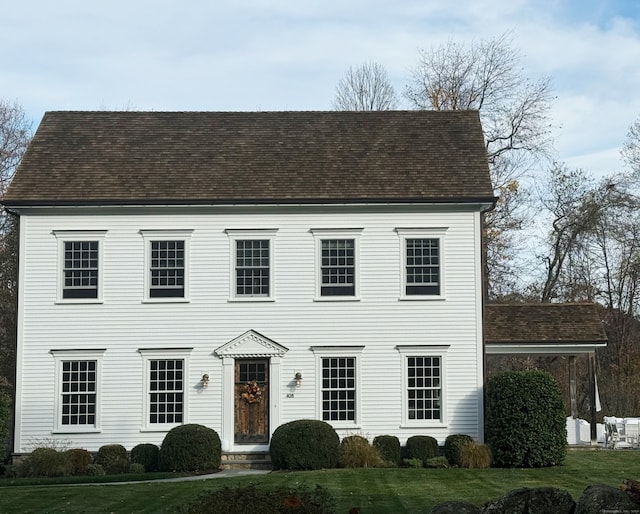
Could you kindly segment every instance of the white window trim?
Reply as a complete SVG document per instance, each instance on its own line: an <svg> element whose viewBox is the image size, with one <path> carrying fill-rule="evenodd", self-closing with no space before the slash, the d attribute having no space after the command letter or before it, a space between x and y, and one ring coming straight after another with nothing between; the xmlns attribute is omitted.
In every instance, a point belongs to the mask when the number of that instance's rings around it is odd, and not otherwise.
<svg viewBox="0 0 640 514"><path fill-rule="evenodd" d="M333 357L349 357L355 359L356 382L355 406L355 416L353 421L336 421L326 420L335 429L360 429L361 421L362 402L361 397L361 355L365 346L312 346L311 349L315 355L317 384L316 391L316 416L318 420L323 420L322 397L322 359Z"/></svg>
<svg viewBox="0 0 640 514"><path fill-rule="evenodd" d="M159 230L148 230L139 230L144 240L144 288L143 303L188 303L190 290L189 284L190 280L190 240L193 230L191 229ZM158 297L154 298L150 297L150 291L151 241L173 241L176 240L184 240L184 297Z"/></svg>
<svg viewBox="0 0 640 514"><path fill-rule="evenodd" d="M188 423L189 385L190 381L189 374L189 358L193 348L150 348L146 349L138 349L143 361L143 416L140 432L166 432L175 427ZM158 359L184 359L183 380L183 418L182 423L175 423L153 424L149 422L149 402L150 392L149 388L150 374L150 361Z"/></svg>
<svg viewBox="0 0 640 514"><path fill-rule="evenodd" d="M271 302L275 301L275 272L274 267L275 257L275 237L278 229L225 229L225 233L228 235L230 244L229 293L228 301L233 302ZM269 241L269 296L236 295L236 255L237 247L236 242L239 240L265 240Z"/></svg>
<svg viewBox="0 0 640 514"><path fill-rule="evenodd" d="M108 230L55 230L51 233L57 238L57 247L58 255L57 259L56 304L91 304L103 303L104 251L104 241ZM98 241L98 277L97 298L79 298L69 299L63 298L64 282L65 242L72 242L75 241Z"/></svg>
<svg viewBox="0 0 640 514"><path fill-rule="evenodd" d="M363 228L317 228L310 230L315 239L315 294L314 301L325 302L354 301L360 301L360 238ZM350 296L321 296L322 278L322 240L336 239L343 240L354 239L354 262L355 268L354 291L354 295Z"/></svg>
<svg viewBox="0 0 640 514"><path fill-rule="evenodd" d="M399 345L396 347L399 352L401 357L402 385L401 383L402 413L402 421L401 428L406 427L414 428L418 427L433 428L442 428L447 426L447 378L446 355L450 345ZM408 357L439 357L441 365L441 418L438 420L410 420L408 416L408 399L407 395L408 381Z"/></svg>
<svg viewBox="0 0 640 514"><path fill-rule="evenodd" d="M446 263L445 254L445 235L448 227L440 227L438 228L397 228L395 229L400 239L400 300L442 300L446 299L445 286L446 286L445 275L445 267ZM406 243L407 239L439 239L439 260L440 294L436 295L406 295Z"/></svg>
<svg viewBox="0 0 640 514"><path fill-rule="evenodd" d="M55 379L54 392L55 396L54 405L54 428L52 433L96 433L101 432L101 409L102 387L102 360L106 349L87 350L51 350L50 352L54 358L55 374ZM62 391L61 385L62 379L62 361L88 361L91 360L96 360L96 402L95 423L92 425L64 425L61 423L62 413L62 403L61 399Z"/></svg>

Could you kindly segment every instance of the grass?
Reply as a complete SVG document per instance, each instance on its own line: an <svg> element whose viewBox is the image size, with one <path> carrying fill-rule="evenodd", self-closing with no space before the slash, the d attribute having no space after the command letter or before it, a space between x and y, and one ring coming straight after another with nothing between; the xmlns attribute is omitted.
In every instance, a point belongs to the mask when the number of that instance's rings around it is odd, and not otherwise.
<svg viewBox="0 0 640 514"><path fill-rule="evenodd" d="M464 500L480 506L510 490L523 487L554 486L568 490L576 500L588 485L598 482L618 487L625 478L640 479L640 452L630 451L570 451L564 465L552 468L530 469L374 469L343 469L302 472L276 472L264 475L179 482L150 482L134 484L38 485L19 485L20 481L0 480L0 513L175 513L201 493L223 487L253 483L258 487L293 486L304 484L313 487L317 484L327 488L337 500L338 512L348 512L351 507L361 507L361 514L376 513L428 513L435 504L449 500Z"/></svg>

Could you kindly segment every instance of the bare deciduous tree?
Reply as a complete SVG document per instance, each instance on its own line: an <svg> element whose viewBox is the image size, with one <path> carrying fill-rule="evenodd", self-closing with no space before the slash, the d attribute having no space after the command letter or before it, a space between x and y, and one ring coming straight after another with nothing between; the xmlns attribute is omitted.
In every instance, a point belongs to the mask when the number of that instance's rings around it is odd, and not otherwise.
<svg viewBox="0 0 640 514"><path fill-rule="evenodd" d="M627 136L627 138L623 146L621 153L624 161L636 175L640 175L640 117L630 126Z"/></svg>
<svg viewBox="0 0 640 514"><path fill-rule="evenodd" d="M412 81L404 94L417 109L454 110L476 109L480 112L489 160L493 171L505 176L494 176L494 185L498 187L514 178L522 168L516 169L502 165L497 168L493 165L499 157L505 154L546 155L551 147L550 127L548 115L552 100L550 82L547 77L533 82L525 76L520 66L521 55L512 46L510 37L506 33L496 39L476 42L468 47L451 41L430 51L421 51L419 64L412 70Z"/></svg>
<svg viewBox="0 0 640 514"><path fill-rule="evenodd" d="M31 123L27 118L25 113L21 106L16 103L11 103L5 100L0 99L0 198L2 197L31 139Z"/></svg>
<svg viewBox="0 0 640 514"><path fill-rule="evenodd" d="M347 73L339 82L336 88L336 96L334 102L335 110L352 111L373 111L394 110L397 105L397 96L384 67L376 62L367 62L355 68L350 67Z"/></svg>
<svg viewBox="0 0 640 514"><path fill-rule="evenodd" d="M506 34L492 40L475 42L468 47L451 41L429 51L421 51L419 64L412 70L412 79L405 92L405 96L415 108L442 110L478 110L481 118L493 185L500 200L493 211L486 214L485 223L487 230L487 279L490 297L505 295L504 285L518 273L513 268L512 251L518 230L524 222L524 201L528 196L521 179L540 158L550 156L552 144L548 115L552 98L549 78L531 81L524 75L520 64L521 56L512 46L510 36Z"/></svg>

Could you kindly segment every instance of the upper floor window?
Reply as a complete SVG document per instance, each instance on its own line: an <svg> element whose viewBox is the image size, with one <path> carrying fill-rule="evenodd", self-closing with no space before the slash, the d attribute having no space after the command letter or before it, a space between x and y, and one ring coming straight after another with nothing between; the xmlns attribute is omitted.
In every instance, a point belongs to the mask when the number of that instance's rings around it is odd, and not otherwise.
<svg viewBox="0 0 640 514"><path fill-rule="evenodd" d="M230 238L231 248L231 298L235 300L266 300L273 299L274 283L273 249L276 231L275 229L227 229L226 232Z"/></svg>
<svg viewBox="0 0 640 514"><path fill-rule="evenodd" d="M51 350L55 359L56 373L56 414L55 431L62 432L94 431L99 430L100 410L100 373L102 356L105 350Z"/></svg>
<svg viewBox="0 0 640 514"><path fill-rule="evenodd" d="M145 230L141 232L145 241L145 301L188 301L188 269L189 243L192 230L169 230L163 231Z"/></svg>
<svg viewBox="0 0 640 514"><path fill-rule="evenodd" d="M402 229L396 229L401 239L402 292L401 298L444 298L443 281L443 264L442 260L444 235L446 229Z"/></svg>
<svg viewBox="0 0 640 514"><path fill-rule="evenodd" d="M53 231L58 240L59 266L58 294L57 298L59 302L96 302L102 300L102 244L107 231Z"/></svg>
<svg viewBox="0 0 640 514"><path fill-rule="evenodd" d="M358 250L359 236L362 229L335 229L331 230L319 229L311 230L316 238L317 284L317 299L355 299L359 296L358 281Z"/></svg>

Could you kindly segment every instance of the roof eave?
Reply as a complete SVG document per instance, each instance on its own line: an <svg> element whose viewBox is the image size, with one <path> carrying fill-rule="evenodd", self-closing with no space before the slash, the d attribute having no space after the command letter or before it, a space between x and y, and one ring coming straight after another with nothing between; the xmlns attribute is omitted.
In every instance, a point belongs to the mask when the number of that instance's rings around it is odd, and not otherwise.
<svg viewBox="0 0 640 514"><path fill-rule="evenodd" d="M61 200L23 199L19 200L5 199L1 204L10 209L28 207L88 207L111 206L180 206L267 205L344 205L387 204L477 204L491 206L497 201L497 197L491 196L466 197L435 197L361 198L267 198L203 199L178 199L174 198L134 199L81 199Z"/></svg>

